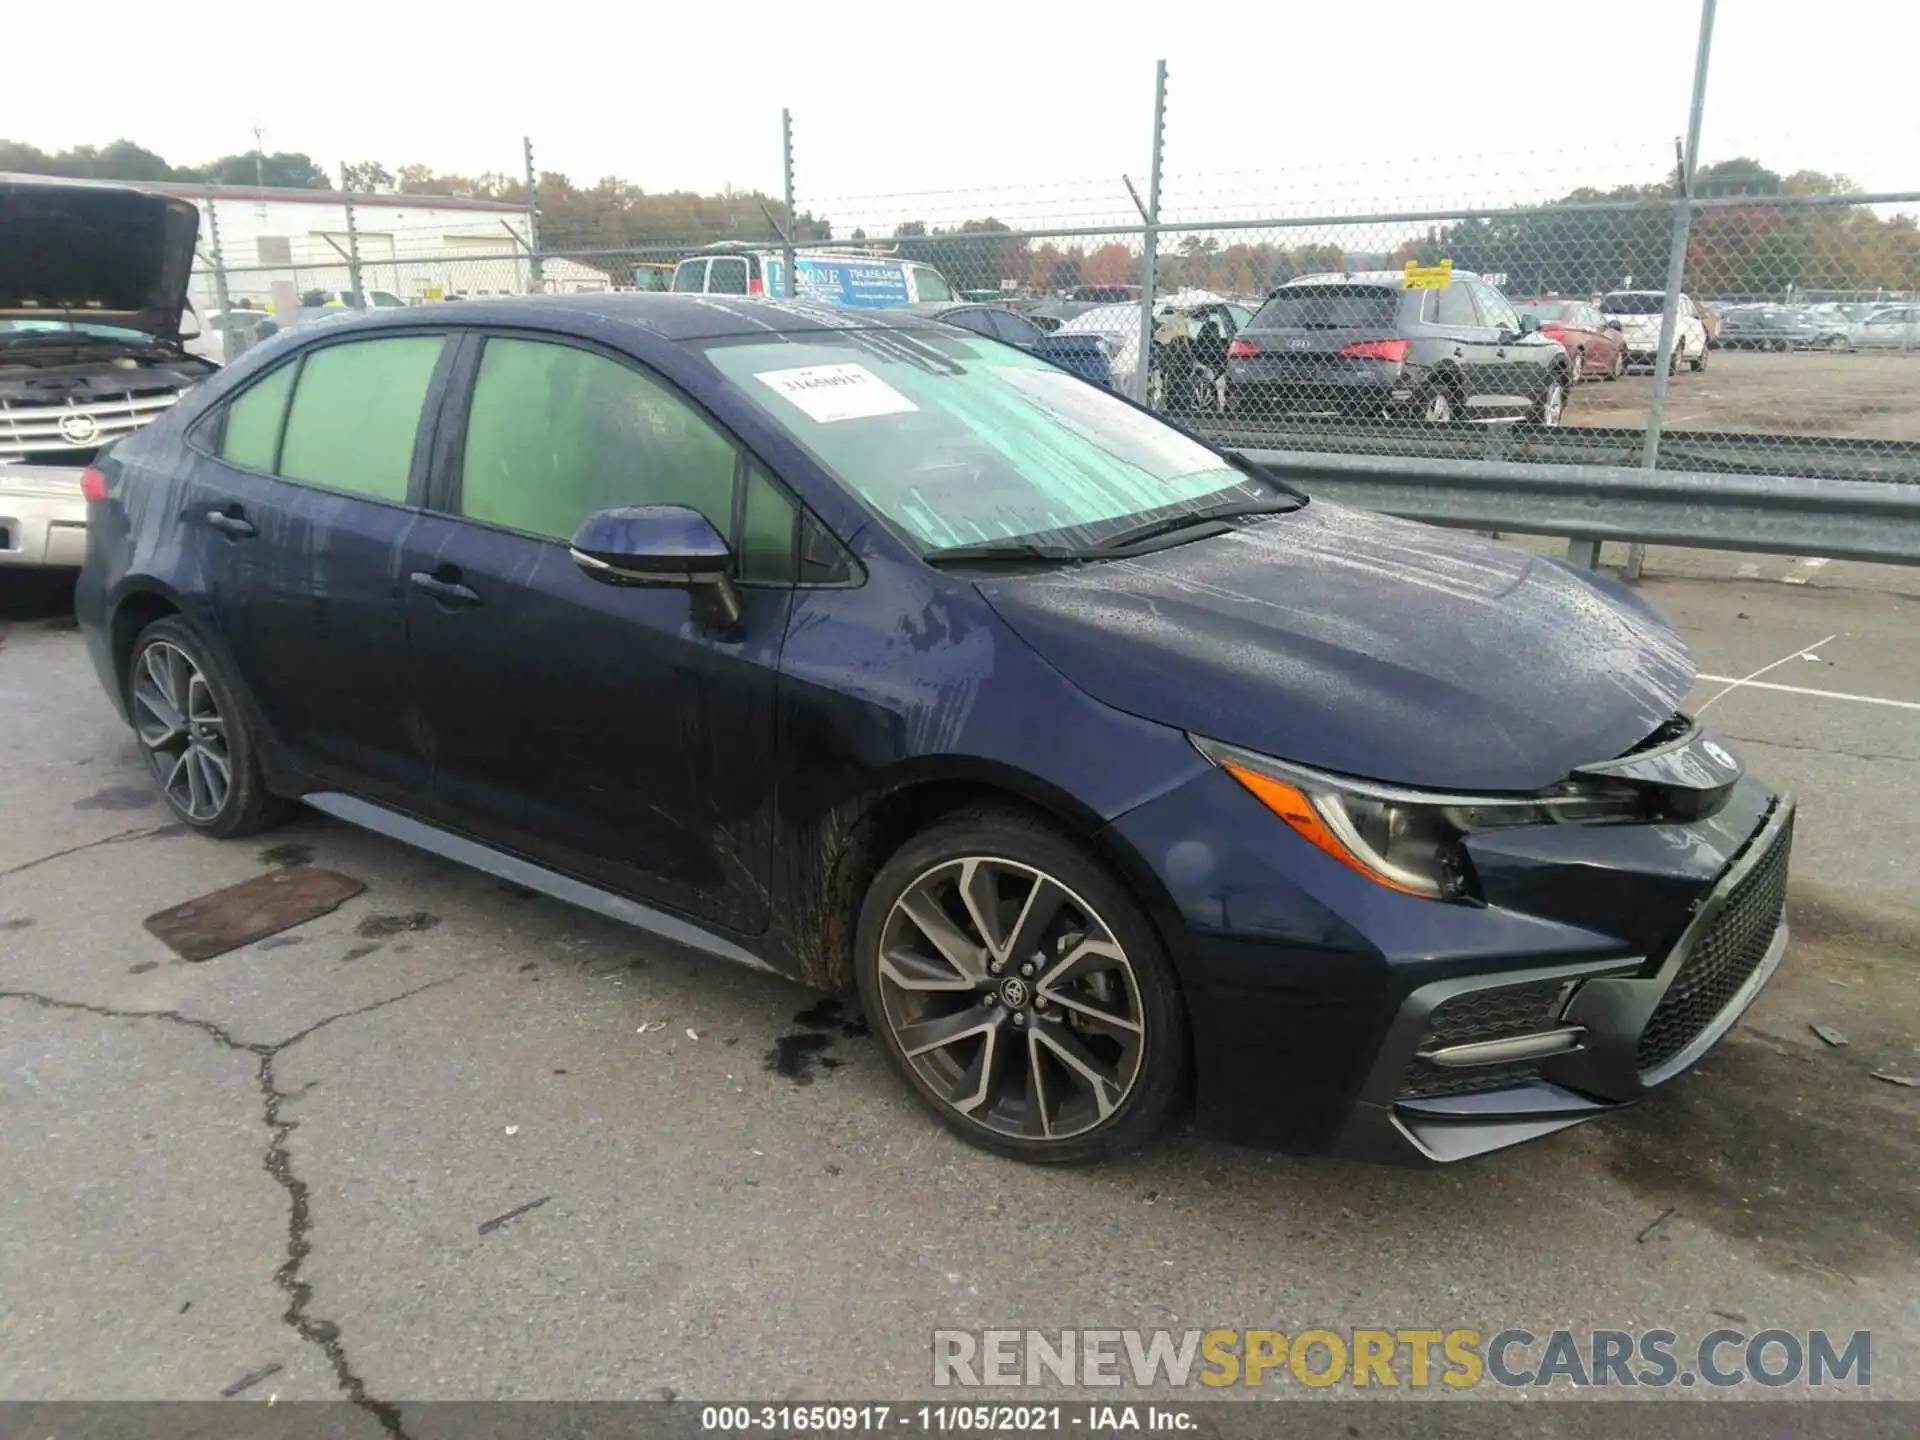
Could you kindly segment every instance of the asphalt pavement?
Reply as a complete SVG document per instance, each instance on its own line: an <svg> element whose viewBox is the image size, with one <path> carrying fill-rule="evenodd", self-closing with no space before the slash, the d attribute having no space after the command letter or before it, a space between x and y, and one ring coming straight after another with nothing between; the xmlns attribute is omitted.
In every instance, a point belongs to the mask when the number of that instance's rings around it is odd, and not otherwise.
<svg viewBox="0 0 1920 1440"><path fill-rule="evenodd" d="M0 1343L0 1399L355 1399L369 1434L424 1399L930 1398L934 1328L1109 1326L1586 1328L1873 1330L1875 1395L1920 1399L1920 1093L1873 1077L1920 1072L1920 646L1920 572L1655 551L1645 589L1684 629L1706 676L1692 700L1803 807L1789 900L1794 936L1783 971L1744 1022L1703 1066L1629 1113L1465 1167L1421 1172L1281 1157L1177 1135L1126 1161L1084 1171L1027 1169L968 1149L918 1112L851 1015L790 984L672 949L606 921L312 814L248 842L214 843L171 826L90 669L59 594L8 588L0 631ZM295 931L197 965L180 962L142 926L152 913L275 867L320 864L365 881L365 893Z"/></svg>

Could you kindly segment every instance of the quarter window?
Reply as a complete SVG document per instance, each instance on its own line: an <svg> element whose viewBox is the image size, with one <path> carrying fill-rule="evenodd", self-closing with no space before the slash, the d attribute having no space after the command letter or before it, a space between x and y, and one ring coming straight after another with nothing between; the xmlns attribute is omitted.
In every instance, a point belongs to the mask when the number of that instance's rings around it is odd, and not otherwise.
<svg viewBox="0 0 1920 1440"><path fill-rule="evenodd" d="M245 390L227 408L219 446L220 458L239 467L271 473L274 468L289 395L298 362L284 364Z"/></svg>
<svg viewBox="0 0 1920 1440"><path fill-rule="evenodd" d="M445 341L442 335L394 337L329 345L307 352L302 360L280 450L279 472L282 477L398 503L405 503L423 405Z"/></svg>

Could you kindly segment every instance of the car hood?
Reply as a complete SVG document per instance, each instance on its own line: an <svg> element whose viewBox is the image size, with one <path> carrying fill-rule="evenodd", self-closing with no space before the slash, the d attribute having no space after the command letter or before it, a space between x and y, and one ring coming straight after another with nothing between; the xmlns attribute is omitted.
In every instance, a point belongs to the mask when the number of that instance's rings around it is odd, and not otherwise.
<svg viewBox="0 0 1920 1440"><path fill-rule="evenodd" d="M1351 775L1434 789L1527 791L1563 780L1578 766L1623 755L1671 717L1693 682L1694 668L1681 640L1663 619L1622 586L1502 544L1315 501L1303 510L1136 558L980 582L979 591L1015 632L1082 689L1117 709L1270 755Z"/></svg>
<svg viewBox="0 0 1920 1440"><path fill-rule="evenodd" d="M40 182L14 176L0 180L0 319L71 319L132 328L177 342L198 231L198 211L187 201L120 186L82 182Z"/></svg>

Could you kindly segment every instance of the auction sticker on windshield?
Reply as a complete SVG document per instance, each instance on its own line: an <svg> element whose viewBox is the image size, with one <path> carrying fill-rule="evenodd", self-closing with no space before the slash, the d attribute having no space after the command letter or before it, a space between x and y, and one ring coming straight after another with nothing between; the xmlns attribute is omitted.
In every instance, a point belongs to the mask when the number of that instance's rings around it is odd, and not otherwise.
<svg viewBox="0 0 1920 1440"><path fill-rule="evenodd" d="M754 376L817 422L825 423L916 411L917 405L859 363L844 363L793 368L759 373Z"/></svg>

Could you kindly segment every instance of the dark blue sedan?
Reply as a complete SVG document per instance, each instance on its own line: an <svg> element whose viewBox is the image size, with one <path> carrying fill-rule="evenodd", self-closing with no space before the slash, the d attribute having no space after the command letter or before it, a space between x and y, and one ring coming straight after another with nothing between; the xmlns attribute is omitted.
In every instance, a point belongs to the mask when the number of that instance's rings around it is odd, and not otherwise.
<svg viewBox="0 0 1920 1440"><path fill-rule="evenodd" d="M1675 632L1629 591L1513 549L1317 502L1012 346L907 315L819 311L748 298L600 295L475 303L356 319L275 336L111 451L88 476L89 549L77 603L95 664L180 821L222 838L260 829L297 801L724 958L858 993L890 1062L930 1110L971 1141L1028 1161L1088 1160L1143 1142L1191 1102L1207 1130L1293 1149L1431 1162L1481 1153L1607 1113L1691 1066L1735 1022L1779 964L1793 808L1678 708L1694 674Z"/></svg>

